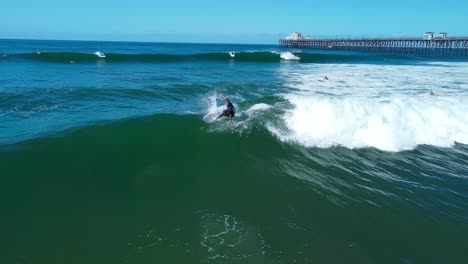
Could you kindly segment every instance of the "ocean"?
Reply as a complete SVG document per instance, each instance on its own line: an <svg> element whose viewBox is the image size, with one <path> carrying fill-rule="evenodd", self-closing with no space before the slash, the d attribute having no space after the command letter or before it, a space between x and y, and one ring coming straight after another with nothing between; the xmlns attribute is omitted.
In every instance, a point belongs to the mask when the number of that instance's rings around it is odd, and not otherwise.
<svg viewBox="0 0 468 264"><path fill-rule="evenodd" d="M275 45L254 45L8 40L0 41L0 263L77 263L273 263L468 263L468 60L369 53L283 49ZM221 112L225 106L220 93L226 94L237 110L232 125L226 117L209 124L202 122L203 115Z"/></svg>

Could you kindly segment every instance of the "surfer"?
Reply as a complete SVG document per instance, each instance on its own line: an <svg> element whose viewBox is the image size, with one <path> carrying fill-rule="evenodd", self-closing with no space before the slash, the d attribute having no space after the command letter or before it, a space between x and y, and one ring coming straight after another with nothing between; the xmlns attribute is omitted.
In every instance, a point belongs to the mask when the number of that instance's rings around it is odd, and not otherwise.
<svg viewBox="0 0 468 264"><path fill-rule="evenodd" d="M329 79L326 75L324 78L325 80L329 80Z"/></svg>
<svg viewBox="0 0 468 264"><path fill-rule="evenodd" d="M230 118L230 123L232 123L232 118L234 117L235 113L235 109L232 103L231 102L225 95L221 93L220 96L226 101L226 105L227 109L222 112L217 118L217 119L221 117L225 116Z"/></svg>

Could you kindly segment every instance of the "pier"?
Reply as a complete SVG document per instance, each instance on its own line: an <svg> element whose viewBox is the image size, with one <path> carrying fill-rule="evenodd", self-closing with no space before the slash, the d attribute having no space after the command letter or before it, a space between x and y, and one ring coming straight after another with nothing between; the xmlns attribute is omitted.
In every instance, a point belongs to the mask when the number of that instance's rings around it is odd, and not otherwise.
<svg viewBox="0 0 468 264"><path fill-rule="evenodd" d="M326 50L356 51L361 52L376 52L413 55L428 56L468 56L468 37L454 37L448 38L446 33L439 33L439 37L434 37L433 35L426 33L423 38L369 38L347 39L313 39L309 37L304 39L300 33L294 32L289 38L279 40L280 47L289 48L305 49Z"/></svg>

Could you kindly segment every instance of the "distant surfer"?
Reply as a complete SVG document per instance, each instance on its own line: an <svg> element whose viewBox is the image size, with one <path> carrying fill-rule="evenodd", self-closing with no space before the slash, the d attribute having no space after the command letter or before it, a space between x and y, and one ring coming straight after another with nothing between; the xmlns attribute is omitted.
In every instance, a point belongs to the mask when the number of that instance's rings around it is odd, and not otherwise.
<svg viewBox="0 0 468 264"><path fill-rule="evenodd" d="M235 109L232 103L231 102L225 95L221 93L220 96L226 101L226 105L227 109L222 112L217 118L217 119L221 117L225 116L230 118L230 123L232 123L232 118L234 117L235 113Z"/></svg>
<svg viewBox="0 0 468 264"><path fill-rule="evenodd" d="M329 80L329 79L326 75L324 78L325 80Z"/></svg>
<svg viewBox="0 0 468 264"><path fill-rule="evenodd" d="M433 90L431 90L429 95L432 96L439 96L433 92Z"/></svg>

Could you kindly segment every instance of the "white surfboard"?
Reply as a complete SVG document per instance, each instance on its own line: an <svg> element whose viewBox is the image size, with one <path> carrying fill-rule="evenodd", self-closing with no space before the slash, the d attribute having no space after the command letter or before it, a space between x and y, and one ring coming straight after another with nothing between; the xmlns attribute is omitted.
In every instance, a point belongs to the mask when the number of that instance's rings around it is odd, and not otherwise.
<svg viewBox="0 0 468 264"><path fill-rule="evenodd" d="M210 123L214 122L217 118L218 114L216 113L210 113L212 114L208 114L203 117L203 121L207 123Z"/></svg>

